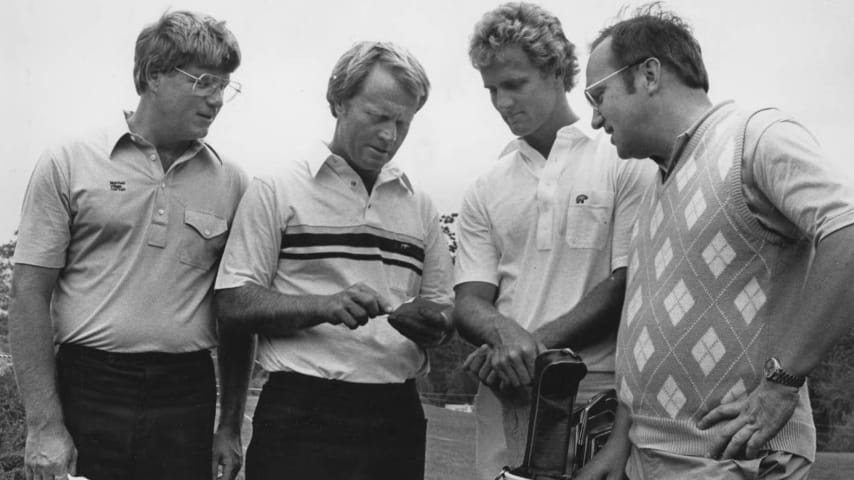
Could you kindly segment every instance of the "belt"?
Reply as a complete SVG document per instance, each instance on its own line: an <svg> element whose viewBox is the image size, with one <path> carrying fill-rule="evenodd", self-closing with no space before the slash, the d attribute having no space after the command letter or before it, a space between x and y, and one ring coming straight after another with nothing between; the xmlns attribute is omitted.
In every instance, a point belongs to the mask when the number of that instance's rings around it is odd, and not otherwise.
<svg viewBox="0 0 854 480"><path fill-rule="evenodd" d="M113 352L72 344L60 344L58 353L69 358L86 358L112 364L127 365L174 365L190 363L211 358L209 349L183 353L149 352L127 353Z"/></svg>

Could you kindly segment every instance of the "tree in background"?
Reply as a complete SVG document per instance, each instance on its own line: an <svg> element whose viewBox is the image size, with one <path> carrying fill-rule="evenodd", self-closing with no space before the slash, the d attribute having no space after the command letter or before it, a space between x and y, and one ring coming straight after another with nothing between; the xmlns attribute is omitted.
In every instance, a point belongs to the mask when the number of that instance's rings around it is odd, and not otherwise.
<svg viewBox="0 0 854 480"><path fill-rule="evenodd" d="M14 253L16 242L15 238L0 246L0 479L7 479L11 480L24 479L23 466L23 453L25 438L24 410L18 394L10 359L8 355L8 311L13 265L11 260Z"/></svg>

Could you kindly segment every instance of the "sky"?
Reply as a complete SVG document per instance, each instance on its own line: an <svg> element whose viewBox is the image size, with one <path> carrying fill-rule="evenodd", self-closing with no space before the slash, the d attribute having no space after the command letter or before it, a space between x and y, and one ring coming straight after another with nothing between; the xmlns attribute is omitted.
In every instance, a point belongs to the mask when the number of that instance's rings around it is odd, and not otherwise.
<svg viewBox="0 0 854 480"><path fill-rule="evenodd" d="M433 86L427 105L416 115L408 136L395 158L417 185L431 195L441 213L456 212L464 189L489 169L512 135L492 107L479 75L467 58L467 44L472 28L483 13L503 2L484 0L299 0L188 0L182 1L74 0L3 0L4 27L0 30L0 159L0 243L11 237L18 225L21 201L34 164L46 145L99 127L123 110L135 110L138 101L132 78L134 42L141 28L169 9L203 11L225 21L240 42L243 64L231 77L243 83L243 93L224 107L206 139L222 154L243 166L250 175L272 175L283 162L294 161L310 142L330 139L334 124L325 99L326 80L338 56L359 40L391 40L409 49L423 63ZM834 162L848 175L854 174L854 161L847 156L847 143L854 134L854 2L843 0L720 0L716 1L673 0L665 4L691 23L702 48L711 83L710 96L716 102L733 98L745 106L776 106L796 117L813 132ZM622 7L643 2L603 0L589 1L538 1L561 20L567 37L576 44L582 71L577 84L582 86L589 45L600 29L612 22ZM569 93L570 106L584 119L591 117L580 87Z"/></svg>

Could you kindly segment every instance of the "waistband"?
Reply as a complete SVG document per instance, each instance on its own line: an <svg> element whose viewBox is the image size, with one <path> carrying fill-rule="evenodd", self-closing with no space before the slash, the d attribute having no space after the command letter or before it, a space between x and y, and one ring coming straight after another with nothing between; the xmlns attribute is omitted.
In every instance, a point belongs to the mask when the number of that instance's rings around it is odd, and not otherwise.
<svg viewBox="0 0 854 480"><path fill-rule="evenodd" d="M293 388L310 390L315 393L354 398L377 398L388 399L406 397L417 393L414 379L409 379L402 383L359 383L316 377L293 372L286 372L281 371L270 373L265 387L280 388Z"/></svg>
<svg viewBox="0 0 854 480"><path fill-rule="evenodd" d="M111 352L73 344L60 344L58 353L68 358L91 359L106 363L120 365L149 366L172 365L178 365L196 362L203 360L210 360L210 350L201 350L192 352L180 353L152 352L127 353Z"/></svg>

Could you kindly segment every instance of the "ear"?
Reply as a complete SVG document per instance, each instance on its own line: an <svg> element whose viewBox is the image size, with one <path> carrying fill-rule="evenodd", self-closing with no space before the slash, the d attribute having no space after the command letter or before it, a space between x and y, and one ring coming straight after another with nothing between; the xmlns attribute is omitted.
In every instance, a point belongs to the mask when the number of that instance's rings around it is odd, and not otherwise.
<svg viewBox="0 0 854 480"><path fill-rule="evenodd" d="M145 80L147 87L149 91L156 92L159 88L160 83L163 75L162 72L150 72L150 71L146 73Z"/></svg>
<svg viewBox="0 0 854 480"><path fill-rule="evenodd" d="M660 60L654 57L650 57L642 63L638 67L643 76L644 84L648 93L652 93L656 92L661 88L662 74L662 66Z"/></svg>
<svg viewBox="0 0 854 480"><path fill-rule="evenodd" d="M345 102L339 102L334 105L334 114L335 118L340 118L341 115L346 112L347 109L344 103Z"/></svg>

